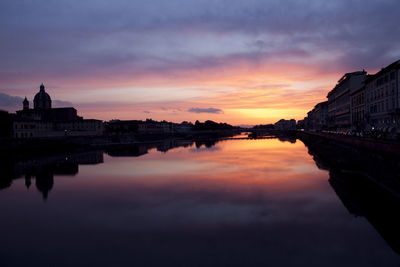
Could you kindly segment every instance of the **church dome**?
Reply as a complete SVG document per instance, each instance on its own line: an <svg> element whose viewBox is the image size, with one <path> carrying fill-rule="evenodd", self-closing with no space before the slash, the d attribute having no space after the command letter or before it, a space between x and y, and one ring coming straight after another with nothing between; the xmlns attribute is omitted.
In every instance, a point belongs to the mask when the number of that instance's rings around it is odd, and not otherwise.
<svg viewBox="0 0 400 267"><path fill-rule="evenodd" d="M45 88L43 84L41 84L40 89L40 91L35 95L34 100L34 109L50 109L51 107L51 99L49 95L45 92Z"/></svg>

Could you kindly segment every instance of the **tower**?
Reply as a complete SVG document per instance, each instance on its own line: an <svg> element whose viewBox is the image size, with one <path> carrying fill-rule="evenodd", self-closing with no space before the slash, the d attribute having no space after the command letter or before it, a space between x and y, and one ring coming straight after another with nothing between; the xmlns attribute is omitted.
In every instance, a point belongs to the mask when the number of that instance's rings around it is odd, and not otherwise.
<svg viewBox="0 0 400 267"><path fill-rule="evenodd" d="M25 99L23 101L23 110L29 110L29 102L25 96Z"/></svg>

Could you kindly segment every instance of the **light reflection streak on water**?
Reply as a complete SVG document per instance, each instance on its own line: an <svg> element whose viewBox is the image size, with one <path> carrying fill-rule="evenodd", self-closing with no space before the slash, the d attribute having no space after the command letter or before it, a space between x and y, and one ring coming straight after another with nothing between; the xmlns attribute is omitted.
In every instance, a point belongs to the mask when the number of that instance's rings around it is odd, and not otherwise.
<svg viewBox="0 0 400 267"><path fill-rule="evenodd" d="M181 264L205 261L196 257L199 250L207 250L208 242L219 245L215 248L223 259L228 253L234 262L249 263L256 257L268 264L268 258L285 260L288 266L309 265L307 258L320 254L325 258L314 261L320 264L328 259L332 266L344 263L356 264L360 259L357 254L349 255L346 251L357 249L362 252L374 250L376 254L386 255L389 259L393 256L385 244L365 220L357 220L348 213L328 183L328 172L317 168L303 143L282 142L277 139L231 140L220 142L210 149L191 147L180 147L164 152L153 150L139 157L113 157L105 155L104 163L96 165L80 165L78 174L74 177L58 176L54 177L54 186L45 204L38 196L25 189L22 179L16 180L11 188L0 193L0 206L10 220L4 224L12 228L12 235L24 235L34 239L39 237L33 232L16 226L20 220L27 221L39 229L56 229L70 232L71 237L79 239L82 229L95 236L94 228L111 234L98 239L113 243L124 243L126 255L122 253L129 260L128 248L133 247L145 255L151 251L161 259L169 259L162 250L182 250L192 256L185 260L176 256L173 262ZM5 234L11 250L21 249L20 244ZM90 240L80 240L77 250L87 246L99 247ZM65 249L72 241L66 237L63 244L56 243L56 248ZM237 249L243 253L239 259L230 253ZM18 214L19 210L27 208L35 212ZM344 262L337 259L338 255L349 258ZM8 199L18 200L11 205L6 205ZM160 237L170 248L159 244ZM39 224L35 223L35 217L44 219ZM39 243L45 247L51 245L44 241ZM296 261L287 259L288 252Z"/></svg>

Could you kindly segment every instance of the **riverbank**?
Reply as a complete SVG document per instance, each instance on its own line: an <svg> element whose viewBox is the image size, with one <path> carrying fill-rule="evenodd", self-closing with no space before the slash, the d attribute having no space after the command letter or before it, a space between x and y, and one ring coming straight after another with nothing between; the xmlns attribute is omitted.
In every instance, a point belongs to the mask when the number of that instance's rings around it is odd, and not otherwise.
<svg viewBox="0 0 400 267"><path fill-rule="evenodd" d="M400 155L400 143L393 141L378 140L353 136L349 136L336 134L323 133L319 132L303 131L298 131L297 136L301 138L307 137L311 137L320 138L337 142L338 143L349 145L353 147L370 151L382 153L388 153L398 155Z"/></svg>
<svg viewBox="0 0 400 267"><path fill-rule="evenodd" d="M357 148L348 145L342 142L338 142L328 138L322 138L316 137L310 134L300 134L299 139L305 144L308 149L308 153L312 156L318 168L329 171L329 183L332 187L339 198L350 213L358 217L365 217L394 251L400 254L400 244L399 239L400 233L398 229L399 220L397 215L397 211L400 203L400 188L399 177L400 165L397 157L390 154L383 154Z"/></svg>
<svg viewBox="0 0 400 267"><path fill-rule="evenodd" d="M15 159L19 159L69 152L81 152L99 149L106 149L115 147L128 146L143 144L158 144L165 143L166 139L169 143L184 142L189 141L199 143L211 142L226 137L230 137L239 134L240 130L218 130L216 131L193 131L186 134L125 134L111 135L95 136L73 137L40 138L32 139L4 139L0 140L0 158L6 158L10 157Z"/></svg>
<svg viewBox="0 0 400 267"><path fill-rule="evenodd" d="M371 181L386 191L400 198L400 186L398 174L400 170L400 163L397 156L391 153L368 149L360 143L356 146L346 142L337 141L336 138L328 138L307 133L299 133L297 138L307 146L309 154L312 155L319 169L329 170L330 173L335 172L345 173L348 176L352 176L356 177L361 176Z"/></svg>

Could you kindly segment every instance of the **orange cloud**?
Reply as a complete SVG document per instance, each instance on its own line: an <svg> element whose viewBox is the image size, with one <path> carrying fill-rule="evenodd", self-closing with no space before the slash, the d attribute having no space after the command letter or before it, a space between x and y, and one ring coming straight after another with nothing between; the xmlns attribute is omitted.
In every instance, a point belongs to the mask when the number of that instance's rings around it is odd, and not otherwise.
<svg viewBox="0 0 400 267"><path fill-rule="evenodd" d="M281 62L274 60L261 60L255 63L245 58L227 58L217 65L200 68L190 68L186 69L178 68L160 71L142 71L138 73L128 71L117 73L112 77L85 76L77 79L68 77L48 80L48 92L54 97L71 102L77 107L83 116L108 120L113 118L130 119L139 119L152 118L158 120L164 119L177 122L185 120L190 121L211 119L236 124L249 124L272 123L281 118L291 118L300 119L317 103L325 99L326 94L340 75L335 72L327 72L318 65L305 63ZM214 114L207 113L197 114L186 112L192 108L206 109L211 107L222 111ZM34 91L30 90L32 96Z"/></svg>

